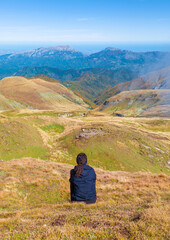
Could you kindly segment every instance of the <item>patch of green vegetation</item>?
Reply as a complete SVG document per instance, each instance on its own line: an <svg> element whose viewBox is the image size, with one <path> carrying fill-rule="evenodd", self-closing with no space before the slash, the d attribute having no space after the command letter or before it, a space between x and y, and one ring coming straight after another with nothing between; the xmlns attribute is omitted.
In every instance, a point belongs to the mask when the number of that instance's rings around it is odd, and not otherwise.
<svg viewBox="0 0 170 240"><path fill-rule="evenodd" d="M62 203L66 201L68 201L69 195L67 191L66 190L67 185L65 184L65 180L62 184L60 180L56 180L55 182L54 178L52 182L49 181L48 184L42 184L44 183L36 184L28 184L23 186L20 190L21 192L21 190L26 192L28 196L27 201L28 204L34 205L44 203L53 204L58 203Z"/></svg>
<svg viewBox="0 0 170 240"><path fill-rule="evenodd" d="M140 115L144 112L152 107L153 107L158 104L160 100L159 100L158 96L153 94L153 95L149 92L150 93L142 94L137 94L133 96L129 97L125 95L124 94L121 98L114 101L114 107L113 106L111 101L109 105L103 106L103 110L106 112L110 112L117 111L119 113L123 113L124 116L131 116L135 117ZM113 108L118 108L116 110Z"/></svg>
<svg viewBox="0 0 170 240"><path fill-rule="evenodd" d="M25 157L31 157L40 158L44 159L47 153L47 150L43 144L42 138L36 128L35 128L24 121L20 120L9 120L6 122L2 124L0 124L0 139L1 137L0 146L0 159L4 160L8 160Z"/></svg>
<svg viewBox="0 0 170 240"><path fill-rule="evenodd" d="M24 233L20 232L22 233L16 233L12 234L11 239L12 240L28 240L30 235L30 233Z"/></svg>
<svg viewBox="0 0 170 240"><path fill-rule="evenodd" d="M22 116L47 116L58 117L59 113L51 111L42 111L44 112L38 111L40 112L26 113L20 113L16 116L24 117Z"/></svg>
<svg viewBox="0 0 170 240"><path fill-rule="evenodd" d="M7 110L9 111L4 111L3 114L4 115L8 117L8 116L11 117L15 117L17 115L18 111L16 110Z"/></svg>
<svg viewBox="0 0 170 240"><path fill-rule="evenodd" d="M59 138L59 141L62 141L67 139L67 136L62 136L64 137Z"/></svg>
<svg viewBox="0 0 170 240"><path fill-rule="evenodd" d="M64 126L56 123L52 123L52 124L46 126L42 126L41 129L45 131L52 131L50 130L57 132L58 133L62 133L64 130Z"/></svg>

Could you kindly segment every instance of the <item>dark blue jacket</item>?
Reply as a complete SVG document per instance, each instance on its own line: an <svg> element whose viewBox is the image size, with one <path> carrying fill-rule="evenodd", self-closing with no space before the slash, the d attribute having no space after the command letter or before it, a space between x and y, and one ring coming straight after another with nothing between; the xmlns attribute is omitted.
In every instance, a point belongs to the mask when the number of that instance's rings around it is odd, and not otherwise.
<svg viewBox="0 0 170 240"><path fill-rule="evenodd" d="M83 173L79 177L75 177L74 170L74 169L71 170L70 175L70 183L71 197L71 201L83 201L87 203L92 203L96 202L96 175L94 169L88 165L83 165Z"/></svg>

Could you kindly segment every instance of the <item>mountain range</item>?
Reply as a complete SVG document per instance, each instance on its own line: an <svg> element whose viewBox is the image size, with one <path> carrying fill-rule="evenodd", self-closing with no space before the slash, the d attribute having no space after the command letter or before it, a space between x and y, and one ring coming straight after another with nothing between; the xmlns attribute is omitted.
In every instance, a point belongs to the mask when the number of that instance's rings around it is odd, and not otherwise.
<svg viewBox="0 0 170 240"><path fill-rule="evenodd" d="M140 73L144 73L160 69L169 65L170 61L170 53L168 52L153 51L149 52L136 52L125 50L117 49L109 47L99 52L91 54L88 56L83 55L80 51L76 50L69 46L59 46L55 47L45 47L19 53L8 54L4 55L0 55L0 76L1 78L12 75L20 69L24 67L45 67L65 69L73 69L96 68L103 68L115 70L121 68L127 68L136 72Z"/></svg>
<svg viewBox="0 0 170 240"><path fill-rule="evenodd" d="M0 81L0 88L1 110L17 108L25 108L51 110L57 110L70 111L74 109L87 109L89 105L93 108L100 104L99 111L113 111L122 114L120 110L124 107L129 112L123 111L123 115L129 115L132 109L132 116L141 115L147 108L147 110L154 106L164 106L165 110L162 114L168 116L170 103L168 97L170 86L170 52L135 52L112 48L107 48L99 52L86 56L69 46L57 46L59 47L41 48L20 53L0 55L0 71L1 77L11 75L11 77L7 77ZM130 98L137 99L131 104ZM146 101L140 96L142 95L146 96ZM112 98L119 99L113 101ZM123 106L119 103L123 101ZM164 89L168 91L159 91Z"/></svg>

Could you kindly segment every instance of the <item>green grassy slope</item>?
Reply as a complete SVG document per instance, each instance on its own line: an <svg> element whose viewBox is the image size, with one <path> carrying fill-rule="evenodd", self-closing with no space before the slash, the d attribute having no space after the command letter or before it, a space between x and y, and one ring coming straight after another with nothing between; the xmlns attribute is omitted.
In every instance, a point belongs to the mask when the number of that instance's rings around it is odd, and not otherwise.
<svg viewBox="0 0 170 240"><path fill-rule="evenodd" d="M115 114L120 114L124 116L134 116L132 117L140 116L155 117L153 116L168 117L170 116L170 90L163 90L157 89L155 90L139 90L125 91L118 94L106 100L103 104L99 106L98 110L108 112L106 113Z"/></svg>
<svg viewBox="0 0 170 240"><path fill-rule="evenodd" d="M64 138L65 139L61 138L61 142L60 147L67 150L71 157L68 161L68 163L74 163L76 156L79 152L85 152L90 159L90 163L94 166L99 167L106 170L120 170L133 172L138 171L150 171L156 173L164 172L169 173L169 171L166 166L169 153L168 146L165 145L164 142L164 138L153 134L149 133L146 131L139 131L133 127L123 126L116 126L113 124L105 124L100 125L100 124L97 125L93 124L83 131L88 131L93 133L96 129L100 129L99 134L91 136L79 137L80 138L75 137L83 134L84 133L80 130L69 135ZM167 142L169 138L165 138Z"/></svg>
<svg viewBox="0 0 170 240"><path fill-rule="evenodd" d="M0 122L0 158L2 160L9 160L17 158L26 157L35 157L44 158L47 152L47 148L44 145L41 137L37 129L28 122L22 119L6 119L2 122Z"/></svg>
<svg viewBox="0 0 170 240"><path fill-rule="evenodd" d="M4 122L0 125L1 129L1 146L0 155L1 159L9 159L29 156L42 158L46 154L47 158L53 161L70 163L74 164L76 156L79 152L83 152L87 153L90 163L94 166L102 168L106 170L120 170L133 172L138 171L150 171L154 173L169 172L167 167L168 163L169 149L169 136L170 124L169 120L152 120L116 118L107 115L103 117L94 117L90 115L85 117L80 115L66 116L63 117L50 112L49 116L46 111L39 114L17 113L12 112L10 118L2 119Z"/></svg>

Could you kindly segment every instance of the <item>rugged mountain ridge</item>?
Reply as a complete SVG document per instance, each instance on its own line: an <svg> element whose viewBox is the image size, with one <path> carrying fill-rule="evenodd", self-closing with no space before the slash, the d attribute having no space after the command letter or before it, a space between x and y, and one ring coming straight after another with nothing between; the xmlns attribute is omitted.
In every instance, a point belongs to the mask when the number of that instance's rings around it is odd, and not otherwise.
<svg viewBox="0 0 170 240"><path fill-rule="evenodd" d="M142 72L148 72L162 68L168 66L168 63L170 63L170 52L161 52L157 51L147 52L135 52L124 50L112 48L107 48L99 52L92 54L88 56L85 56L80 52L74 49L69 46L60 46L58 47L40 48L35 50L27 51L22 53L8 54L0 56L0 74L1 78L4 76L8 76L12 74L22 68L31 66L42 67L46 66L64 69L72 69L95 68L100 68L113 69L126 68L133 69L133 71Z"/></svg>
<svg viewBox="0 0 170 240"><path fill-rule="evenodd" d="M79 57L83 57L83 54L77 50L73 48L70 46L58 46L54 47L44 47L33 50L17 53L11 54L9 57L9 58L26 56L29 57L48 57L52 56L53 57L58 55L62 55L62 57L66 59Z"/></svg>

